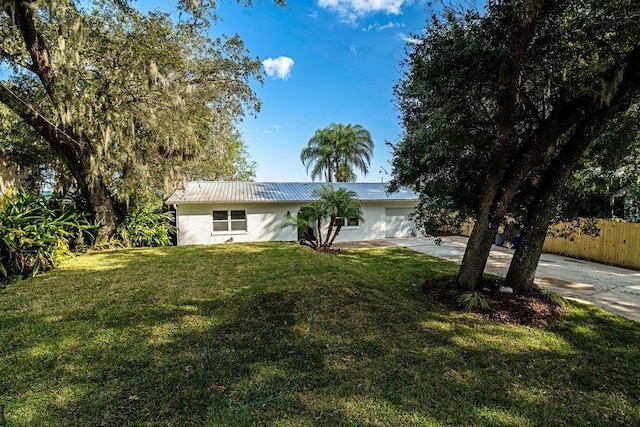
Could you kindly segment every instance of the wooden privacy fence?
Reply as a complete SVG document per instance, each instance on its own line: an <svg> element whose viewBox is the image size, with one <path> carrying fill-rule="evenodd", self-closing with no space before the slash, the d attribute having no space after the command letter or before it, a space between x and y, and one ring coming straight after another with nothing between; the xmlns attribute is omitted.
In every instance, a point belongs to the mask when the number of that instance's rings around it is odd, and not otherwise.
<svg viewBox="0 0 640 427"><path fill-rule="evenodd" d="M599 262L623 267L640 269L640 224L620 222L608 220L598 220L600 231L599 236L595 237L583 234L578 229L571 238L547 237L544 244L543 251L558 254L574 257L587 259Z"/></svg>

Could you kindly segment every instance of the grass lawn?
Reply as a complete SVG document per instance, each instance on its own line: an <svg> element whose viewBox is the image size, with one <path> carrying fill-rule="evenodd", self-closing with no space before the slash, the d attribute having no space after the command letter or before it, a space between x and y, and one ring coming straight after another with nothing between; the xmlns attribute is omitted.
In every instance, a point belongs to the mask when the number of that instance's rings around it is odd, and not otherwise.
<svg viewBox="0 0 640 427"><path fill-rule="evenodd" d="M547 327L527 327L482 322L475 315L451 311L433 304L420 290L425 279L455 272L454 264L402 249L344 251L336 256L323 255L293 244L265 243L114 251L81 256L40 277L21 282L0 291L0 398L8 425L98 425L325 426L552 425L640 425L640 325L590 306L573 305L568 315ZM207 349L206 370L213 386L230 398L247 403L258 402L282 393L297 372L314 304L314 286L317 292L313 332L297 384L282 398L265 405L235 406L208 390L203 379L202 355L211 321L216 318Z"/></svg>

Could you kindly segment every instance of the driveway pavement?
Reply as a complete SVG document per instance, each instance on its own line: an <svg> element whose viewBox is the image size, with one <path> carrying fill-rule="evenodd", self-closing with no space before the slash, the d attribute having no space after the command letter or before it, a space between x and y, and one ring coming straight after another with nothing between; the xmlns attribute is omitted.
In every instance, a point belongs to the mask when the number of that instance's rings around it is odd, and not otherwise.
<svg viewBox="0 0 640 427"><path fill-rule="evenodd" d="M568 298L582 303L593 304L638 322L640 322L640 271L636 271L552 254L543 254L538 265L535 282L540 286L550 288ZM450 260L460 265L468 238L460 236L442 237L442 245L436 245L433 238L401 238L387 239L390 243L409 248L430 255ZM513 250L493 245L485 272L505 277L512 257Z"/></svg>

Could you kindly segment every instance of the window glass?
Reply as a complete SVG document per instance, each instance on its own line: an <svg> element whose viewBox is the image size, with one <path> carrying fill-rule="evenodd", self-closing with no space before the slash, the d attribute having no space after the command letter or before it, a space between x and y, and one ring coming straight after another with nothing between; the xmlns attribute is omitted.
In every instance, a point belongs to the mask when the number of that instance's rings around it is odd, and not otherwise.
<svg viewBox="0 0 640 427"><path fill-rule="evenodd" d="M232 210L231 213L231 220L242 220L246 219L246 212L243 210Z"/></svg>
<svg viewBox="0 0 640 427"><path fill-rule="evenodd" d="M214 232L221 231L228 231L228 223L227 221L221 222L215 222L214 220L213 225L213 230Z"/></svg>
<svg viewBox="0 0 640 427"><path fill-rule="evenodd" d="M220 211L214 210L213 213L213 220L216 221L226 221L227 219L227 211Z"/></svg>
<svg viewBox="0 0 640 427"><path fill-rule="evenodd" d="M231 230L234 231L246 231L246 221L244 220L237 220L231 222Z"/></svg>
<svg viewBox="0 0 640 427"><path fill-rule="evenodd" d="M222 210L212 210L213 224L213 232L238 231L247 231L246 211L242 210L234 210L230 211Z"/></svg>
<svg viewBox="0 0 640 427"><path fill-rule="evenodd" d="M357 218L348 218L347 221L347 226L354 226L354 227L359 225L359 219Z"/></svg>

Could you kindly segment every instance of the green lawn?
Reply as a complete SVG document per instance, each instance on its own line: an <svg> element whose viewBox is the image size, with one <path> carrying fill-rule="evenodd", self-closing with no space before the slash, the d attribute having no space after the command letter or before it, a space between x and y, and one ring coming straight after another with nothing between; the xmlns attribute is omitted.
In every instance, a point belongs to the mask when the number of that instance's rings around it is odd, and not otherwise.
<svg viewBox="0 0 640 427"><path fill-rule="evenodd" d="M546 328L483 323L471 314L454 312L431 303L419 288L425 279L455 272L454 264L401 249L345 251L336 256L319 254L293 244L264 243L115 251L81 256L40 277L17 283L0 292L0 403L6 403L5 416L8 425L210 425L325 426L508 425L640 425L640 325L592 307L573 305L567 317ZM208 390L203 379L202 355L212 318L216 318L207 349L206 369L212 385L230 398L247 403L260 402L284 392L297 371L315 302L313 332L297 384L282 398L265 405L235 406Z"/></svg>

